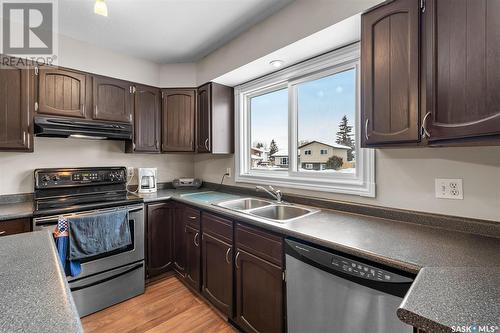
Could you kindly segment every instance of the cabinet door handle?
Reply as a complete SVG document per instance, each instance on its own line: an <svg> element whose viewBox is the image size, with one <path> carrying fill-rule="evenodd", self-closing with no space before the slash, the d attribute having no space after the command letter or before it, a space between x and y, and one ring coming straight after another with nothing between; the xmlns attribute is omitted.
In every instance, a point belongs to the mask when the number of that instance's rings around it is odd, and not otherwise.
<svg viewBox="0 0 500 333"><path fill-rule="evenodd" d="M431 114L431 112L427 112L422 122L421 130L421 134L423 138L430 138L430 134L427 129L427 119Z"/></svg>
<svg viewBox="0 0 500 333"><path fill-rule="evenodd" d="M365 139L368 140L369 140L368 131L369 118L367 118L365 124Z"/></svg>
<svg viewBox="0 0 500 333"><path fill-rule="evenodd" d="M189 216L189 219L194 220L198 219L197 218L196 216Z"/></svg>
<svg viewBox="0 0 500 333"><path fill-rule="evenodd" d="M229 255L231 251L231 247L229 247L226 253L226 261L229 265L231 263L229 257Z"/></svg>
<svg viewBox="0 0 500 333"><path fill-rule="evenodd" d="M238 270L239 268L238 261L240 253L239 251L238 251L235 258L235 265Z"/></svg>
<svg viewBox="0 0 500 333"><path fill-rule="evenodd" d="M209 139L210 138L206 138L205 142L204 143L205 148L208 152L209 150L208 143Z"/></svg>
<svg viewBox="0 0 500 333"><path fill-rule="evenodd" d="M193 242L194 240L194 244L197 248L199 246L199 242L198 237L199 239L199 233L197 232L194 237Z"/></svg>
<svg viewBox="0 0 500 333"><path fill-rule="evenodd" d="M2 235L6 233L6 231L0 231L0 235Z"/></svg>

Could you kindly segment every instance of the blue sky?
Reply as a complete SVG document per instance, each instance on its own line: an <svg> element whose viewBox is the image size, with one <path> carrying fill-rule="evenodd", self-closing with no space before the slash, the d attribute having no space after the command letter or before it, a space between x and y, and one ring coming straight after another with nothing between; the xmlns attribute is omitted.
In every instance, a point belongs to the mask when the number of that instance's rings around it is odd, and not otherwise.
<svg viewBox="0 0 500 333"><path fill-rule="evenodd" d="M330 144L335 142L338 126L343 115L347 115L350 124L354 126L355 100L355 70L353 69L316 80L302 83L298 87L298 132L299 140L316 140ZM256 97L251 100L251 121L252 125L251 136L251 142L262 142L268 146L271 140L275 139L280 149L287 149L288 115L288 95L287 88L264 95Z"/></svg>

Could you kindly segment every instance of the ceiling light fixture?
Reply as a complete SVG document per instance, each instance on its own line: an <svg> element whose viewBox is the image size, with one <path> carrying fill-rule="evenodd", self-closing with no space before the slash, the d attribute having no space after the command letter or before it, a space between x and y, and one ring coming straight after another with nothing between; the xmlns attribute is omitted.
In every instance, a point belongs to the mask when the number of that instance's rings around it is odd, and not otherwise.
<svg viewBox="0 0 500 333"><path fill-rule="evenodd" d="M94 7L94 13L99 15L107 17L108 15L108 11L107 6L104 0L96 0Z"/></svg>
<svg viewBox="0 0 500 333"><path fill-rule="evenodd" d="M274 67L277 68L281 68L284 64L285 62L282 60L274 60L269 63L269 64Z"/></svg>

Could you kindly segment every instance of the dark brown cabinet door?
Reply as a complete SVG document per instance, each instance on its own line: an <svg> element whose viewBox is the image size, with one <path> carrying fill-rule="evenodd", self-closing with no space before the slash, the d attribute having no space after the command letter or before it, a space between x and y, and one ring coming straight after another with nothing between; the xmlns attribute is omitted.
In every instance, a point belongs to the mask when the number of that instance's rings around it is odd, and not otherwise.
<svg viewBox="0 0 500 333"><path fill-rule="evenodd" d="M134 90L134 136L133 151L138 152L160 152L160 120L161 94L159 89L151 87L139 85L135 85Z"/></svg>
<svg viewBox="0 0 500 333"><path fill-rule="evenodd" d="M158 204L152 204L147 206L147 271L148 277L153 277L172 269L173 255L173 238L174 216L174 208L172 203L160 203Z"/></svg>
<svg viewBox="0 0 500 333"><path fill-rule="evenodd" d="M5 64L0 67L0 150L32 151L33 147L33 138L30 130L31 106L33 102L31 89L33 85L31 84L32 80L33 71Z"/></svg>
<svg viewBox="0 0 500 333"><path fill-rule="evenodd" d="M186 257L186 270L185 281L192 287L199 292L201 283L200 276L201 278L200 259L201 252L200 249L200 230L194 228L189 225L185 225Z"/></svg>
<svg viewBox="0 0 500 333"><path fill-rule="evenodd" d="M430 134L429 141L467 138L500 134L500 21L497 16L500 11L500 1L494 0L427 0L426 11L426 29L428 52L427 60L430 64L427 69L427 78L429 82L427 94L429 116L424 126Z"/></svg>
<svg viewBox="0 0 500 333"><path fill-rule="evenodd" d="M216 237L204 232L202 238L202 257L203 279L203 284L202 291L206 298L224 314L231 317L232 311L233 285L232 245Z"/></svg>
<svg viewBox="0 0 500 333"><path fill-rule="evenodd" d="M183 277L185 277L186 269L186 238L185 229L186 225L183 216L183 209L182 205L176 204L174 210L174 223L173 228L174 264L174 269Z"/></svg>
<svg viewBox="0 0 500 333"><path fill-rule="evenodd" d="M162 127L163 131L162 138L162 150L166 152L194 152L195 128L196 89L167 89L163 91L163 114Z"/></svg>
<svg viewBox="0 0 500 333"><path fill-rule="evenodd" d="M86 107L88 98L87 83L87 74L61 69L46 68L42 67L39 71L38 78L38 109L36 113L43 114L82 118L86 118Z"/></svg>
<svg viewBox="0 0 500 333"><path fill-rule="evenodd" d="M197 113L196 136L196 151L200 153L207 153L211 151L211 109L212 105L211 96L211 84L209 83L198 88L197 93Z"/></svg>
<svg viewBox="0 0 500 333"><path fill-rule="evenodd" d="M283 277L281 268L247 252L237 248L235 260L236 274L236 321L246 332L283 332L284 325L283 308Z"/></svg>
<svg viewBox="0 0 500 333"><path fill-rule="evenodd" d="M0 237L2 236L6 236L20 233L29 232L31 227L31 223L29 218L23 218L19 219L9 220L4 221L0 221Z"/></svg>
<svg viewBox="0 0 500 333"><path fill-rule="evenodd" d="M416 142L420 141L419 126L420 122L419 99L419 22L420 12L419 1L413 0L396 0L375 8L362 16L361 67L362 141L363 146Z"/></svg>
<svg viewBox="0 0 500 333"><path fill-rule="evenodd" d="M132 122L132 110L133 102L132 85L128 82L110 78L94 76L93 79L93 119L99 120L123 122Z"/></svg>

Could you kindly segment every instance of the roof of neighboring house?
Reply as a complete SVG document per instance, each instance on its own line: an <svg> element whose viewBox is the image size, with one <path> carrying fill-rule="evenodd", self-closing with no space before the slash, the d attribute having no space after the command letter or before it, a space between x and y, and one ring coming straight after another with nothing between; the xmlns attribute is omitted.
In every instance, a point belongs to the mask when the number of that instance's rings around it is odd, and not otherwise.
<svg viewBox="0 0 500 333"><path fill-rule="evenodd" d="M274 157L287 157L288 155L288 150L278 150L278 151L270 156Z"/></svg>
<svg viewBox="0 0 500 333"><path fill-rule="evenodd" d="M254 150L262 152L269 152L269 151L268 149L253 147L250 148L253 150Z"/></svg>
<svg viewBox="0 0 500 333"><path fill-rule="evenodd" d="M333 148L338 149L344 149L349 150L353 148L347 146L338 144L336 143L332 145L330 144L326 144L322 142L316 141L312 141L298 147L298 149L305 147L314 143L316 143Z"/></svg>
<svg viewBox="0 0 500 333"><path fill-rule="evenodd" d="M256 160L263 160L263 157L261 156L256 155L252 154L251 157L251 159Z"/></svg>

